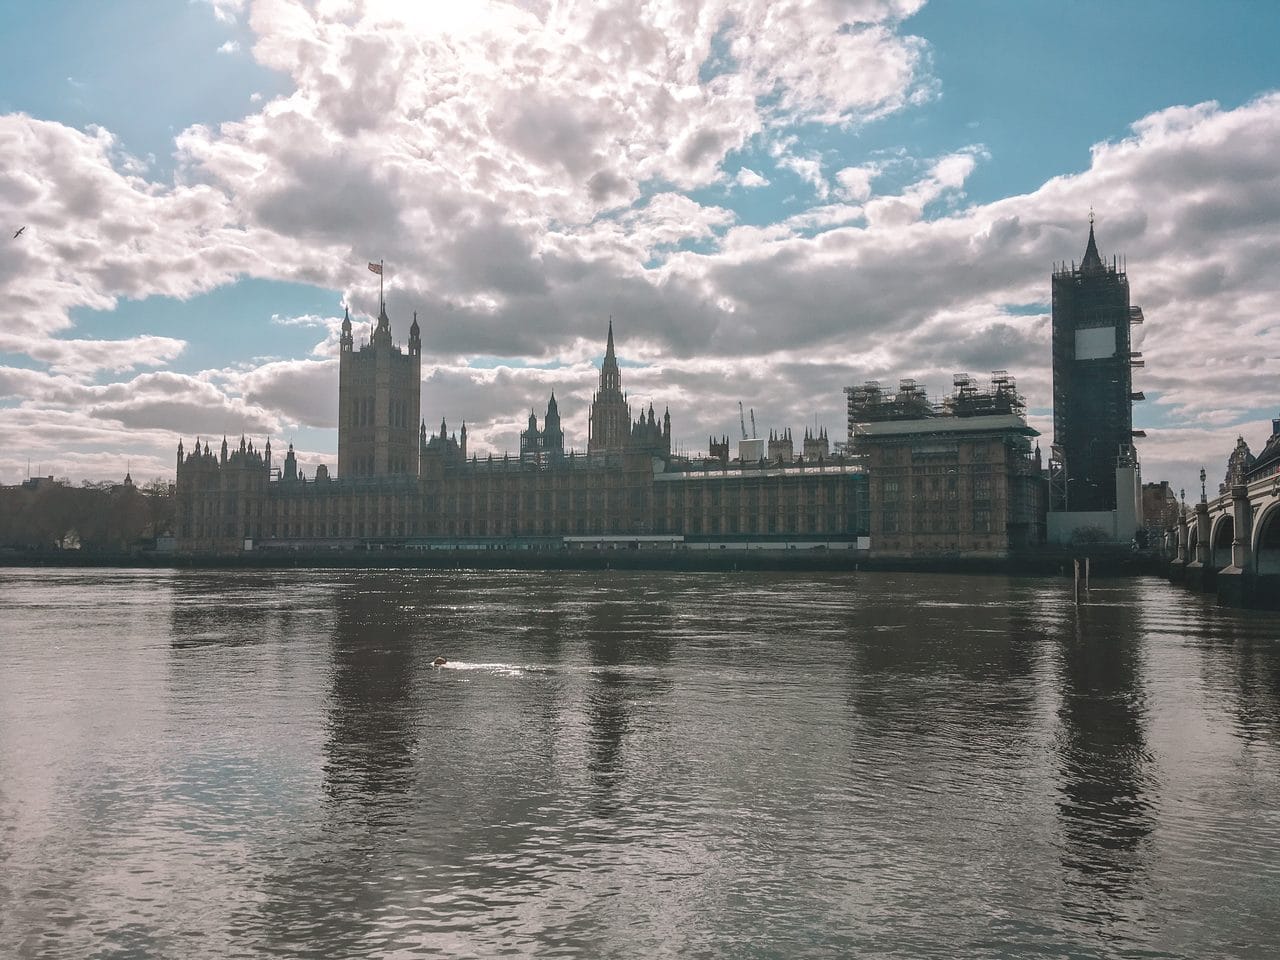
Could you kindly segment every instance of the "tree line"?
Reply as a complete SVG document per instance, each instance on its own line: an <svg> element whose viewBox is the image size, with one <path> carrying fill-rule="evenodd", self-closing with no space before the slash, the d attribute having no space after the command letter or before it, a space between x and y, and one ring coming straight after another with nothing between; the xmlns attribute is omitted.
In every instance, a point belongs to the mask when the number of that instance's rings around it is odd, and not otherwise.
<svg viewBox="0 0 1280 960"><path fill-rule="evenodd" d="M139 487L132 484L86 481L75 487L66 479L39 478L17 486L0 488L0 547L22 550L50 550L129 551L154 547L156 538L172 535L174 519L173 485L157 478Z"/></svg>

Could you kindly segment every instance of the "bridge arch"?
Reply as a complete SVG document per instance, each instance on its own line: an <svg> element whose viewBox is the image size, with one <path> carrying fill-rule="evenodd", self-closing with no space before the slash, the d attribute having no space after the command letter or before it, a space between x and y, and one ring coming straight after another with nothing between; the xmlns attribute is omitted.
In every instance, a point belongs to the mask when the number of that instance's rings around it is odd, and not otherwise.
<svg viewBox="0 0 1280 960"><path fill-rule="evenodd" d="M1187 563L1192 563L1196 561L1198 556L1197 552L1198 540L1198 526L1192 514L1192 518L1188 525L1187 537L1186 560Z"/></svg>
<svg viewBox="0 0 1280 960"><path fill-rule="evenodd" d="M1253 548L1253 553L1255 572L1259 575L1280 575L1280 501L1272 503L1255 521L1255 534Z"/></svg>
<svg viewBox="0 0 1280 960"><path fill-rule="evenodd" d="M1216 570L1229 566L1232 561L1232 542L1234 538L1234 517L1230 514L1224 514L1215 520L1210 537L1209 566Z"/></svg>

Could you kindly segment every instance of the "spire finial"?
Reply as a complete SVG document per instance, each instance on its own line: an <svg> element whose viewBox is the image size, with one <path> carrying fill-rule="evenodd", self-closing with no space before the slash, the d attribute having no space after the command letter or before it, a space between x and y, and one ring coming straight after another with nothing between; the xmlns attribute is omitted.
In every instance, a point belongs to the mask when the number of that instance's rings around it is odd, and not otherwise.
<svg viewBox="0 0 1280 960"><path fill-rule="evenodd" d="M1089 234L1086 249L1080 265L1081 271L1090 272L1101 271L1104 267L1097 249L1094 230L1094 213L1091 207L1089 218Z"/></svg>

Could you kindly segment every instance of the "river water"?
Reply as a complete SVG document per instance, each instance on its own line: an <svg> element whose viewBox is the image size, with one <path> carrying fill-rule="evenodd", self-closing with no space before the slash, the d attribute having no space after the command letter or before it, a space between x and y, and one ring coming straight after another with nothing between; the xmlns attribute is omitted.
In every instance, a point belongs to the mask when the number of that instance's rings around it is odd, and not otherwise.
<svg viewBox="0 0 1280 960"><path fill-rule="evenodd" d="M188 572L0 569L0 955L22 957L1022 957L1274 957L1280 949L1280 616L1229 610L1155 580L1100 581L1077 612L1068 581L965 576L374 571Z"/></svg>

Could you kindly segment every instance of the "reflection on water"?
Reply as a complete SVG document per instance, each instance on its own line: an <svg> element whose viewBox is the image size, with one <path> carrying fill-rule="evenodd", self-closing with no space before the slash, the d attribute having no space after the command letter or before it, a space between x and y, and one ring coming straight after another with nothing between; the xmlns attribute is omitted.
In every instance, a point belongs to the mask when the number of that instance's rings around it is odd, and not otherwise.
<svg viewBox="0 0 1280 960"><path fill-rule="evenodd" d="M1155 774L1147 743L1147 722L1143 638L1135 608L1114 595L1120 592L1114 587L1105 591L1095 588L1091 602L1074 611L1057 638L1060 667L1060 799L1058 803L1064 837L1063 863L1071 872L1067 881L1095 888L1099 895L1089 907L1105 914L1117 909L1118 902L1136 894L1135 883L1147 860L1142 847L1155 828Z"/></svg>
<svg viewBox="0 0 1280 960"><path fill-rule="evenodd" d="M588 759L587 768L599 790L595 808L601 816L617 810L621 803L617 786L626 774L623 752L624 738L639 731L632 730L634 712L652 713L653 705L671 689L671 678L663 669L671 660L672 614L668 600L650 590L642 579L635 584L624 581L605 601L592 605L585 618L584 638L592 676L586 703Z"/></svg>
<svg viewBox="0 0 1280 960"><path fill-rule="evenodd" d="M429 669L419 648L425 638L416 636L416 624L406 608L413 595L405 586L375 575L357 590L340 590L334 595L335 618L330 645L330 688L324 769L326 793L335 800L362 803L376 810L407 794L414 779L418 747L418 668Z"/></svg>
<svg viewBox="0 0 1280 960"><path fill-rule="evenodd" d="M1280 623L1272 616L1227 610L1156 581L1103 582L1077 611L1067 582L956 577L376 571L98 572L4 570L0 578L0 941L13 956L778 956L1266 955L1280 934L1280 804Z"/></svg>

